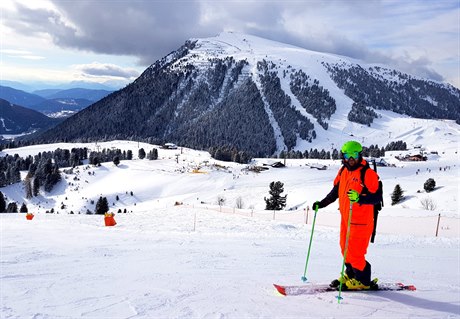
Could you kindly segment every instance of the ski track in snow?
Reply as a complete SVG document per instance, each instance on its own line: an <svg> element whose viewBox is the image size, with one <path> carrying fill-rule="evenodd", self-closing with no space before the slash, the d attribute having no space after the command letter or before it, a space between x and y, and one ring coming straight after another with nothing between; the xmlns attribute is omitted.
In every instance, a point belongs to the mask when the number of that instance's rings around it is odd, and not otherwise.
<svg viewBox="0 0 460 319"><path fill-rule="evenodd" d="M265 111L267 114L270 123L273 129L275 141L276 141L276 149L275 153L278 154L282 151L284 151L287 149L281 129L272 112L270 106L265 97L263 93L262 86L258 73L257 66L257 61L255 58L252 64L252 78L258 89L261 95L264 106Z"/></svg>

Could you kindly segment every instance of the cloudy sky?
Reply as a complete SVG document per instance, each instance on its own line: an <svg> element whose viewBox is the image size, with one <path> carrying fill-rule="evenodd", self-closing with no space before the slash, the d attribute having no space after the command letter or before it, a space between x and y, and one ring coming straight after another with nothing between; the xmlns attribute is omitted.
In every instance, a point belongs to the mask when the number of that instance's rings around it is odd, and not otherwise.
<svg viewBox="0 0 460 319"><path fill-rule="evenodd" d="M56 83L78 80L104 82L122 86L133 80L147 67L158 59L181 46L187 39L214 36L223 31L233 31L251 34L313 50L339 54L370 62L383 63L409 73L439 81L444 81L460 88L460 0L232 0L0 0L1 62L0 79L24 82L42 81Z"/></svg>

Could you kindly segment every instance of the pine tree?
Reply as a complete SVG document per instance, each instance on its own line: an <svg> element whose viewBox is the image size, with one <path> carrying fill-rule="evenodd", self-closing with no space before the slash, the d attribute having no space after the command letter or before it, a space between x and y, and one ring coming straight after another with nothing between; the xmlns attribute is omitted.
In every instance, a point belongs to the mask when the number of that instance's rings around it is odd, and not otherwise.
<svg viewBox="0 0 460 319"><path fill-rule="evenodd" d="M33 196L35 196L35 197L39 195L40 184L40 180L39 179L35 177L33 181L33 185L32 190Z"/></svg>
<svg viewBox="0 0 460 319"><path fill-rule="evenodd" d="M12 202L8 204L7 207L6 211L9 213L17 213L18 211L17 204L16 202Z"/></svg>
<svg viewBox="0 0 460 319"><path fill-rule="evenodd" d="M27 175L24 181L25 195L25 196L27 199L31 199L33 196L31 180L31 178Z"/></svg>
<svg viewBox="0 0 460 319"><path fill-rule="evenodd" d="M22 203L20 210L21 213L27 213L28 211L28 209L25 203Z"/></svg>
<svg viewBox="0 0 460 319"><path fill-rule="evenodd" d="M70 160L69 158L70 166L74 168L75 167L79 165L79 160L77 154L74 152L73 151L70 155Z"/></svg>
<svg viewBox="0 0 460 319"><path fill-rule="evenodd" d="M52 170L46 177L44 187L45 191L50 192L53 188L61 179L60 173L58 168L56 165Z"/></svg>
<svg viewBox="0 0 460 319"><path fill-rule="evenodd" d="M332 159L335 160L339 159L340 155L339 157L339 153L337 149L334 149L332 152Z"/></svg>
<svg viewBox="0 0 460 319"><path fill-rule="evenodd" d="M283 159L287 156L285 151L283 150L282 150L279 155L278 158Z"/></svg>
<svg viewBox="0 0 460 319"><path fill-rule="evenodd" d="M284 191L284 185L282 182L279 181L275 182L271 182L269 186L270 188L269 194L272 196L269 199L265 198L264 199L266 203L266 210L279 210L283 209L286 205L286 199L287 195L283 196L279 195Z"/></svg>
<svg viewBox="0 0 460 319"><path fill-rule="evenodd" d="M35 172L35 178L37 178L40 180L40 184L45 184L46 178L52 171L52 163L51 159L45 159L43 154L37 166L37 168Z"/></svg>
<svg viewBox="0 0 460 319"><path fill-rule="evenodd" d="M6 202L4 196L2 192L0 192L0 213L1 213L5 212L6 206Z"/></svg>
<svg viewBox="0 0 460 319"><path fill-rule="evenodd" d="M394 189L393 193L391 195L392 202L391 205L395 205L395 204L399 203L404 196L403 195L404 191L401 188L399 184L397 184Z"/></svg>
<svg viewBox="0 0 460 319"><path fill-rule="evenodd" d="M146 156L145 150L142 148L140 148L138 152L138 155L139 159L144 159Z"/></svg>
<svg viewBox="0 0 460 319"><path fill-rule="evenodd" d="M0 187L3 187L7 185L7 181L5 175L6 174L2 171L0 171Z"/></svg>
<svg viewBox="0 0 460 319"><path fill-rule="evenodd" d="M157 160L158 158L158 150L155 148L154 148L150 151L149 151L148 155L148 159L151 160Z"/></svg>
<svg viewBox="0 0 460 319"><path fill-rule="evenodd" d="M7 167L5 171L5 179L6 185L10 185L11 183L11 176L9 167Z"/></svg>
<svg viewBox="0 0 460 319"><path fill-rule="evenodd" d="M103 214L107 213L109 209L108 205L108 201L106 197L102 197L102 195L97 202L96 205L95 213L98 214Z"/></svg>
<svg viewBox="0 0 460 319"><path fill-rule="evenodd" d="M17 162L15 165L10 167L10 184L14 184L19 182L21 181L20 172L19 166Z"/></svg>
<svg viewBox="0 0 460 319"><path fill-rule="evenodd" d="M119 156L115 156L113 159L113 163L117 166L120 164L120 160Z"/></svg>
<svg viewBox="0 0 460 319"><path fill-rule="evenodd" d="M29 165L29 168L27 176L28 177L30 178L33 177L37 168L36 164L34 163L33 163Z"/></svg>
<svg viewBox="0 0 460 319"><path fill-rule="evenodd" d="M436 185L436 183L434 179L433 178L429 178L424 184L424 188L426 192L430 192L434 190Z"/></svg>

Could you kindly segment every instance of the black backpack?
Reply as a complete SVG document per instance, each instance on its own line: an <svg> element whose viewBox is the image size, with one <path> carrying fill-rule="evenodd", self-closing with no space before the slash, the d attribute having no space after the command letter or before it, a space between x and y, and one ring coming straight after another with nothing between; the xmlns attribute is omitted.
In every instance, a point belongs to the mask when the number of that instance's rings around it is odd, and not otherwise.
<svg viewBox="0 0 460 319"><path fill-rule="evenodd" d="M383 198L383 184L379 177L378 182L379 180L379 185L375 195L377 195L379 200L377 204L374 205L374 225L373 232L371 238L371 243L374 243L376 232L377 223L378 215L380 211L384 205ZM371 169L368 163L366 161L366 165L361 169L360 174L361 182L363 186L363 189L362 193L364 193L368 192L368 190L364 182L365 175L367 170ZM373 168L376 173L377 169L375 160L373 160ZM340 171L340 174L345 167L343 166Z"/></svg>

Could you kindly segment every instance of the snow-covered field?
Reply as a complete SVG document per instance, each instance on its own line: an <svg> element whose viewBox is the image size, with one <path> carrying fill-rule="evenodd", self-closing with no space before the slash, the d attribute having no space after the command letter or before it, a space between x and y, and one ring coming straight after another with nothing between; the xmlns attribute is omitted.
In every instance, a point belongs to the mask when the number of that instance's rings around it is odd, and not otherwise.
<svg viewBox="0 0 460 319"><path fill-rule="evenodd" d="M2 215L2 269L1 276L2 298L2 318L246 318L315 318L319 317L340 318L381 317L402 318L453 318L459 316L460 301L458 239L423 237L400 237L378 234L377 243L370 245L368 258L373 264L374 275L385 281L401 281L417 285L417 292L344 293L341 305L337 304L336 293L284 298L273 291L272 283L300 284L311 226L224 214L217 212L178 206L116 216L118 225L112 228L103 226L102 217L77 215L39 215L32 221L27 221L23 215ZM311 282L327 282L340 272L341 260L337 243L338 233L334 228L317 227L307 276Z"/></svg>
<svg viewBox="0 0 460 319"><path fill-rule="evenodd" d="M376 242L370 245L367 257L373 267L373 275L383 281L415 284L416 292L391 292L343 293L344 300L338 305L336 293L291 297L283 297L275 293L272 284L301 284L313 216L306 208L326 195L340 166L340 161L286 160L287 168L272 168L261 173L247 172L244 165L214 161L207 153L188 149L160 150L158 161L140 160L124 161L117 167L112 163L104 163L101 167L83 166L63 179L51 193L41 195L29 201L24 198L23 186L18 184L0 189L8 199L26 203L35 218L29 222L23 214L0 214L0 267L0 318L345 318L460 318L460 220L459 187L460 183L458 126L450 125L455 134L436 131L438 138L429 134L430 126L401 138L413 139L429 149L438 151L438 155L430 155L428 162L400 162L394 158L401 152L387 154L386 160L397 167L379 167L378 171L383 181L385 206L380 214ZM307 276L310 282L328 282L338 276L342 265L338 242L339 217L336 203L318 212ZM84 146L91 148L117 147L137 154L139 146L148 151L154 146L135 142L116 141L96 144L60 144L33 146L3 152L23 156L41 151ZM264 197L268 197L269 183L273 181L282 181L288 197L286 211L265 211ZM125 208L129 213L115 215L116 227L104 227L103 216L85 215L87 209L93 210L99 196L107 196L112 213ZM396 184L400 184L407 196L402 203L391 207L390 195ZM430 177L436 180L436 190L428 195L423 189L424 182ZM434 210L423 210L421 200L429 196L437 206ZM258 159L256 164L271 163L276 159ZM218 197L226 200L223 207L216 205ZM237 201L242 202L243 209L235 209ZM313 169L325 164L328 170ZM57 214L45 214L53 207ZM436 232L439 215L440 221L437 238Z"/></svg>

